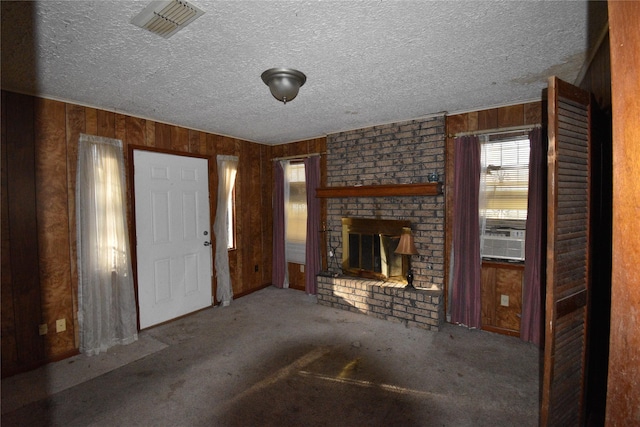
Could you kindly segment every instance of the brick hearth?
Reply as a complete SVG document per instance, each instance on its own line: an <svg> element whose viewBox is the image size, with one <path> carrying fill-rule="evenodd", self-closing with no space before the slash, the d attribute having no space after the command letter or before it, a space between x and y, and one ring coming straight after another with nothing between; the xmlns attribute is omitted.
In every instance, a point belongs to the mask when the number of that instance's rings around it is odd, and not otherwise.
<svg viewBox="0 0 640 427"><path fill-rule="evenodd" d="M441 290L410 290L404 289L404 284L389 282L374 281L348 277L336 277L319 275L317 279L317 296L319 304L372 316L382 319L401 323L407 326L415 326L425 329L437 331L442 321L443 315L442 294Z"/></svg>

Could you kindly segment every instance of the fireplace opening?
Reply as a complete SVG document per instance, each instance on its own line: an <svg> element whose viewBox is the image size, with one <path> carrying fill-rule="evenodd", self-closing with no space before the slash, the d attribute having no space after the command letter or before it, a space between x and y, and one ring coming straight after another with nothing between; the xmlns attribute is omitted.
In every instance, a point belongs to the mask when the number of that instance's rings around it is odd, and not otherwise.
<svg viewBox="0 0 640 427"><path fill-rule="evenodd" d="M405 220L385 220L361 218L342 218L342 230L344 246L343 251L342 268L343 274L353 276L405 283L408 267L406 257L393 253L398 245L403 227L410 227L410 222Z"/></svg>

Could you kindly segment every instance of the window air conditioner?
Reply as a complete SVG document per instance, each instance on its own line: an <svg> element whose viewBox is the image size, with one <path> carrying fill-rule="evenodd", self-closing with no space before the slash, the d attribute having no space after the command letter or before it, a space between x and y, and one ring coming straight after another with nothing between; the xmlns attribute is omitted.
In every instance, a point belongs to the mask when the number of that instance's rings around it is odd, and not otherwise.
<svg viewBox="0 0 640 427"><path fill-rule="evenodd" d="M490 258L514 260L523 261L525 258L525 240L522 238L517 238L502 236L481 236L481 256L484 258Z"/></svg>

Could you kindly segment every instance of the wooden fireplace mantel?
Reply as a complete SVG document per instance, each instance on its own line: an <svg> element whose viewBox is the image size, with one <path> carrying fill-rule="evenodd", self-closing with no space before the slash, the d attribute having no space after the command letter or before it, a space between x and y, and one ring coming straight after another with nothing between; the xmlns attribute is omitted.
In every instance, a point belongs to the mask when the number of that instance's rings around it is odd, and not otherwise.
<svg viewBox="0 0 640 427"><path fill-rule="evenodd" d="M442 194L442 183L438 182L431 183L405 184L371 185L349 186L323 187L316 189L316 198L337 198L360 197L383 197L406 196L433 196Z"/></svg>

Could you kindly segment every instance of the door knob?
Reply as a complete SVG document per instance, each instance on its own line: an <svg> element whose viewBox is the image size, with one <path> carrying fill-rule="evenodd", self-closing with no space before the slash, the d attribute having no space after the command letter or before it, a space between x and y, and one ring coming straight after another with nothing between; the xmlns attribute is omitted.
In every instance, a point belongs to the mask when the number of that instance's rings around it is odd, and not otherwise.
<svg viewBox="0 0 640 427"><path fill-rule="evenodd" d="M210 246L211 244L211 242L209 241L205 241L204 244L204 246Z"/></svg>

